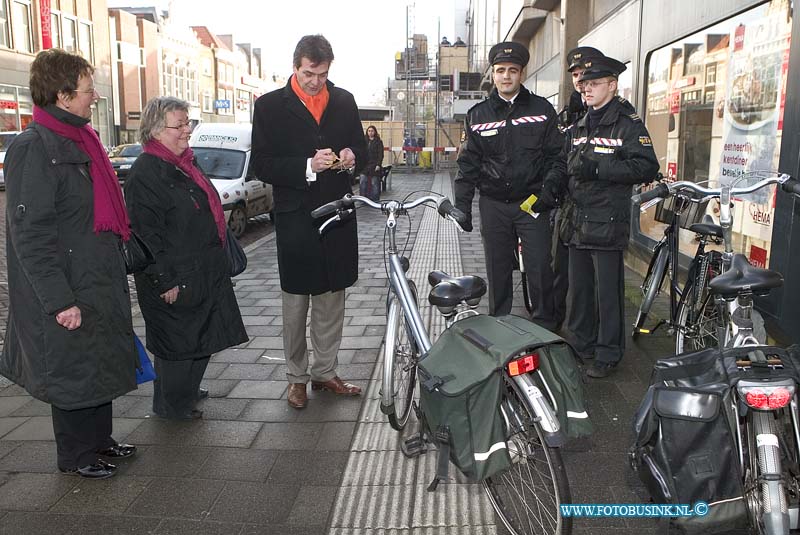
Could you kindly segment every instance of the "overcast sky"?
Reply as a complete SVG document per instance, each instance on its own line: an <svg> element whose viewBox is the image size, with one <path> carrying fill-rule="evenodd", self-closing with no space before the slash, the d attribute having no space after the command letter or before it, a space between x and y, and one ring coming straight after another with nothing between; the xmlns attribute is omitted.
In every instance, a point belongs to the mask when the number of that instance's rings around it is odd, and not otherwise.
<svg viewBox="0 0 800 535"><path fill-rule="evenodd" d="M109 7L146 6L158 5L162 10L171 7L174 20L189 25L204 25L217 34L233 33L235 42L249 42L262 48L264 69L267 74L290 75L292 66L292 53L297 42L303 35L321 33L330 40L336 58L330 70L330 81L354 93L359 104L364 105L378 102L387 83L387 78L394 75L394 55L406 46L406 5L413 5L409 34L424 33L429 37L429 50L437 41L437 22L441 20L441 34L454 42L454 0L310 0L281 0L276 2L251 0L177 0L159 2L139 0L108 0Z"/></svg>

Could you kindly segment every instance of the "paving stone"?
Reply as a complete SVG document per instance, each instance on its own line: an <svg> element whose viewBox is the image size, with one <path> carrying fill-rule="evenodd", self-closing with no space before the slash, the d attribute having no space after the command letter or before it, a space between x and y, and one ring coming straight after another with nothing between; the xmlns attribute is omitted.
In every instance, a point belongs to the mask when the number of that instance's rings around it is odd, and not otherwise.
<svg viewBox="0 0 800 535"><path fill-rule="evenodd" d="M55 474L12 473L8 479L0 488L0 510L13 511L47 511L67 493L79 483L79 478L69 475Z"/></svg>
<svg viewBox="0 0 800 535"><path fill-rule="evenodd" d="M254 422L210 421L200 420L189 422L178 422L159 419L161 421L153 420L145 420L128 439L131 443L171 445L212 446L229 447L249 447L260 428L262 424Z"/></svg>
<svg viewBox="0 0 800 535"><path fill-rule="evenodd" d="M147 399L140 396L130 396L126 395L115 399L112 404L112 413L113 417L121 417L133 407L143 403Z"/></svg>
<svg viewBox="0 0 800 535"><path fill-rule="evenodd" d="M351 422L329 422L324 424L319 440L316 447L321 450L330 450L349 451L353 438L356 425L355 421Z"/></svg>
<svg viewBox="0 0 800 535"><path fill-rule="evenodd" d="M356 380L367 380L371 378L375 365L372 363L366 363L362 364L349 364L341 365L337 368L337 372L340 378L347 381Z"/></svg>
<svg viewBox="0 0 800 535"><path fill-rule="evenodd" d="M255 481L261 482L265 480L280 454L274 451L224 448L211 450L208 456L195 475L195 477L211 479L226 480Z"/></svg>
<svg viewBox="0 0 800 535"><path fill-rule="evenodd" d="M112 478L96 481L82 480L51 508L51 512L69 513L79 511L83 514L100 514L105 515L122 514L151 482L151 478L124 477L119 475Z"/></svg>
<svg viewBox="0 0 800 535"><path fill-rule="evenodd" d="M34 401L30 396L5 396L0 398L0 417L4 417L12 415L17 416L32 416L35 414L12 414ZM50 409L48 404L48 415Z"/></svg>
<svg viewBox="0 0 800 535"><path fill-rule="evenodd" d="M153 382L148 382L146 383L137 385L137 389L127 394L129 396L147 397L152 398L153 396Z"/></svg>
<svg viewBox="0 0 800 535"><path fill-rule="evenodd" d="M266 526L260 525L253 525L245 524L242 529L239 535L328 535L328 531L327 527L319 526L304 526L280 524L275 524Z"/></svg>
<svg viewBox="0 0 800 535"><path fill-rule="evenodd" d="M212 450L201 447L183 447L147 446L139 448L136 454L127 464L125 475L130 476L184 477L190 477L195 475L200 467L211 454Z"/></svg>
<svg viewBox="0 0 800 535"><path fill-rule="evenodd" d="M209 362L206 368L204 375L204 379L215 379L219 377L224 371L227 368L228 364L224 362Z"/></svg>
<svg viewBox="0 0 800 535"><path fill-rule="evenodd" d="M293 506L286 523L307 528L316 526L323 527L327 527L329 516L337 494L338 488L338 480L334 485L328 486L302 486Z"/></svg>
<svg viewBox="0 0 800 535"><path fill-rule="evenodd" d="M276 336L260 336L252 338L247 348L266 350L283 350L283 340L282 336L274 335Z"/></svg>
<svg viewBox="0 0 800 535"><path fill-rule="evenodd" d="M0 434L1 440L14 440L5 436L23 424L28 421L29 418L23 417L2 417L0 420Z"/></svg>
<svg viewBox="0 0 800 535"><path fill-rule="evenodd" d="M0 526L0 535L40 535L45 533L49 535L105 535L109 534L146 535L154 533L161 520L157 518L131 517L118 517L95 515L38 513L16 513L12 512L4 517Z"/></svg>
<svg viewBox="0 0 800 535"><path fill-rule="evenodd" d="M15 384L11 384L0 390L0 397L11 396L26 396L28 395L27 391L23 388ZM6 382L9 380L2 378Z"/></svg>
<svg viewBox="0 0 800 535"><path fill-rule="evenodd" d="M209 397L214 398L226 397L237 386L238 382L237 380L209 379L203 379L200 386L209 390Z"/></svg>
<svg viewBox="0 0 800 535"><path fill-rule="evenodd" d="M239 380L243 379L250 380L267 380L273 372L276 365L270 363L264 359L259 359L262 361L251 364L247 364L231 363L227 368L219 377L221 379L234 379Z"/></svg>
<svg viewBox="0 0 800 535"><path fill-rule="evenodd" d="M2 440L33 440L50 441L54 440L54 435L51 417L47 416L38 416L40 417L20 418L0 418L0 433L2 433L3 424L8 421L13 430L3 436ZM15 424L18 420L23 420L20 426Z"/></svg>
<svg viewBox="0 0 800 535"><path fill-rule="evenodd" d="M323 424L319 423L264 423L262 428L250 447L256 449L285 450L314 450L323 428Z"/></svg>
<svg viewBox="0 0 800 535"><path fill-rule="evenodd" d="M243 524L224 523L207 521L194 521L186 520L166 519L161 522L154 534L159 535L236 535L241 533Z"/></svg>
<svg viewBox="0 0 800 535"><path fill-rule="evenodd" d="M246 519L248 523L259 524L278 524L283 523L287 520L300 489L297 485L280 485L272 483L232 482L227 482L207 516L209 520L225 522L236 522Z"/></svg>
<svg viewBox="0 0 800 535"><path fill-rule="evenodd" d="M286 391L288 387L287 382L273 381L257 381L241 380L228 394L228 398L245 398L268 399L280 399Z"/></svg>
<svg viewBox="0 0 800 535"><path fill-rule="evenodd" d="M244 421L283 422L295 422L302 413L309 408L299 411L288 406L286 400L250 400L237 419Z"/></svg>
<svg viewBox="0 0 800 535"><path fill-rule="evenodd" d="M320 402L324 397L320 395L309 398L309 402L305 409L299 411L292 409L298 415L296 420L300 422L349 422L356 421L361 410L362 400L360 396L352 397L340 397L332 399L329 395L324 396L325 401L331 402ZM284 405L288 405L284 401Z"/></svg>
<svg viewBox="0 0 800 535"><path fill-rule="evenodd" d="M203 410L203 420L236 420L248 404L248 400L240 399L209 398L198 403L198 408Z"/></svg>
<svg viewBox="0 0 800 535"><path fill-rule="evenodd" d="M252 363L257 362L263 351L258 349L248 349L230 348L215 354L211 358L211 364L216 363L230 363L234 362L243 363Z"/></svg>
<svg viewBox="0 0 800 535"><path fill-rule="evenodd" d="M24 442L20 447L16 447L9 453L0 459L0 471L9 472L52 473L58 472L56 449L55 442Z"/></svg>
<svg viewBox="0 0 800 535"><path fill-rule="evenodd" d="M289 451L281 452L274 466L269 474L267 481L279 484L320 485L324 486L340 484L348 458L348 451L336 452L315 450L313 454L300 451Z"/></svg>
<svg viewBox="0 0 800 535"><path fill-rule="evenodd" d="M220 481L197 479L162 478L154 479L129 508L127 512L134 515L192 519L201 520L206 517L223 489L224 483Z"/></svg>

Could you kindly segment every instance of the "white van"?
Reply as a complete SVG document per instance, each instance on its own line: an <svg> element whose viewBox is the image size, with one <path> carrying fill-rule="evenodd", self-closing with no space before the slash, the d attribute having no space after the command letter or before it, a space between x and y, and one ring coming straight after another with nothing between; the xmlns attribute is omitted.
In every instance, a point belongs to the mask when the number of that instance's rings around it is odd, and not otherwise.
<svg viewBox="0 0 800 535"><path fill-rule="evenodd" d="M249 218L264 214L271 214L273 203L272 187L258 179L251 170L251 124L215 123L201 123L192 132L190 143L198 165L218 190L229 227L236 237L240 237L244 232Z"/></svg>

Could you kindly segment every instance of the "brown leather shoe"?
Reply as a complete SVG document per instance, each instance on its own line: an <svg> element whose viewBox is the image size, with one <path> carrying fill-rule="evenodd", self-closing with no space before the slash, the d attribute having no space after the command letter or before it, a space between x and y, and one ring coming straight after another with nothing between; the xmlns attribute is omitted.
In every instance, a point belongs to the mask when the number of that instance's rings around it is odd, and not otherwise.
<svg viewBox="0 0 800 535"><path fill-rule="evenodd" d="M348 396L356 396L361 394L362 389L355 385L344 382L337 376L328 381L322 382L316 381L312 381L312 390L325 390L333 392L334 394Z"/></svg>
<svg viewBox="0 0 800 535"><path fill-rule="evenodd" d="M303 409L307 404L307 397L306 384L302 383L290 383L288 389L287 397L289 406L296 409Z"/></svg>

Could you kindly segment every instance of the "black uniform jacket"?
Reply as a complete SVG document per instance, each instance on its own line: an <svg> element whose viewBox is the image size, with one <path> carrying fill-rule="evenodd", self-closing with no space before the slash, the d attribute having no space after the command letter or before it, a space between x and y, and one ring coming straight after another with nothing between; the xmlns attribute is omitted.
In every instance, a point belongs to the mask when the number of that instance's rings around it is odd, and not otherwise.
<svg viewBox="0 0 800 535"><path fill-rule="evenodd" d="M9 299L9 315L0 367L0 373L26 389L33 397L65 410L96 407L137 388L134 373L139 359L134 345L128 285L124 260L120 251L120 238L112 232L95 233L93 187L88 166L90 158L71 141L33 122L11 145L5 159L6 200L6 243ZM81 309L82 325L71 332L56 322L55 314L75 305ZM48 112L58 117L59 113L49 108Z"/></svg>
<svg viewBox="0 0 800 535"><path fill-rule="evenodd" d="M355 217L329 227L323 236L318 235L318 227L325 220L315 221L309 213L321 205L351 193L351 179L348 173L333 170L317 173L316 181L308 182L306 176L307 159L313 157L317 149L330 148L337 154L344 148L350 148L356 156L356 170L366 162L366 146L355 100L351 94L328 81L329 101L319 125L294 92L289 81L284 88L265 94L256 101L253 120L252 155L254 173L273 186L275 227L281 288L288 293L303 295L316 295L349 287L357 280L358 266L357 227Z"/></svg>
<svg viewBox="0 0 800 535"><path fill-rule="evenodd" d="M569 192L576 208L573 214L574 231L570 243L580 248L608 250L624 250L629 240L632 186L641 183L648 183L655 179L659 166L648 132L632 105L620 97L616 97L607 105L608 109L590 133L587 128L587 116L582 118L566 131L568 145L572 147L568 156ZM596 174L587 177L584 168L588 162L596 162ZM595 164L587 164L593 169Z"/></svg>
<svg viewBox="0 0 800 535"><path fill-rule="evenodd" d="M559 130L555 110L547 100L529 92L525 87L521 87L520 92L511 106L498 95L495 88L488 99L472 107L468 113L465 126L466 142L458 157L459 172L454 183L456 207L466 213L470 213L475 187L479 189L482 194L497 200L509 202L520 202L532 194L545 198L550 205L541 207L549 210L566 182L564 144L563 137ZM546 194L540 195L544 188Z"/></svg>
<svg viewBox="0 0 800 535"><path fill-rule="evenodd" d="M203 357L248 340L230 278L230 268L218 234L206 194L194 181L175 166L153 155L145 153L137 158L125 183L124 190L132 227L153 251L156 262L143 272L135 274L138 301L146 323L146 345L156 356L167 360L180 360ZM167 304L159 295L176 286L180 287L177 299L173 304Z"/></svg>

